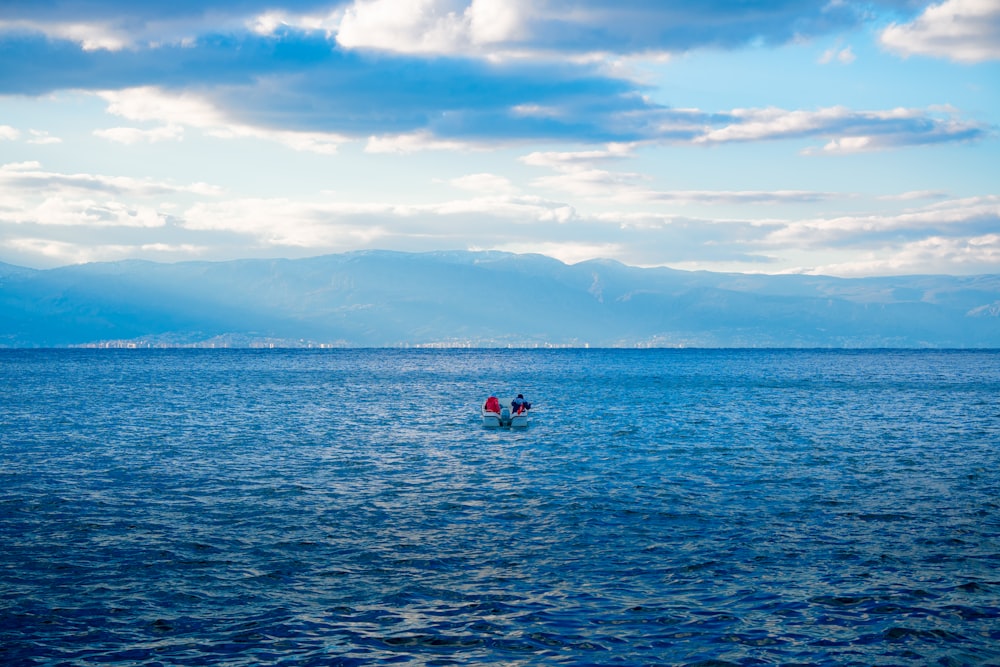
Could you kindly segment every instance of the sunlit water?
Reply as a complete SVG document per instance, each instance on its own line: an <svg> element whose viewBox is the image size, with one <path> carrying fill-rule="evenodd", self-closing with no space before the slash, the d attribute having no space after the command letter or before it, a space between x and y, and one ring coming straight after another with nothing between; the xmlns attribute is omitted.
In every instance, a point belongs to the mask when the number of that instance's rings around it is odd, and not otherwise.
<svg viewBox="0 0 1000 667"><path fill-rule="evenodd" d="M925 665L1000 664L1000 353L860 351L0 351L0 665L702 664ZM486 395L521 393L533 403L532 424L524 431L483 429L477 411Z"/></svg>

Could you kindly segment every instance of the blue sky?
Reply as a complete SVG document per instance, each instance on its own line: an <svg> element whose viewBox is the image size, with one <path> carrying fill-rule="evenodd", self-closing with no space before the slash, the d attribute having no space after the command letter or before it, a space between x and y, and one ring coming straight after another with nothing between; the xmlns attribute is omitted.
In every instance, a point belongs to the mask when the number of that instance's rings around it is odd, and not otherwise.
<svg viewBox="0 0 1000 667"><path fill-rule="evenodd" d="M0 7L0 261L34 267L136 258L163 261L307 256L364 249L423 251L463 249L542 253L570 263L603 256L633 265L745 272L867 275L1000 273L1000 0L673 1L669 0L219 0L6 0Z"/></svg>

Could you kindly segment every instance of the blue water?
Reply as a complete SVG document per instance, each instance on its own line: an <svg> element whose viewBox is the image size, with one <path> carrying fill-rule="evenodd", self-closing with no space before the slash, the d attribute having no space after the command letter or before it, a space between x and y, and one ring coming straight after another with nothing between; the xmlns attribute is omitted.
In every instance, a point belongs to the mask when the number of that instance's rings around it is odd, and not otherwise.
<svg viewBox="0 0 1000 667"><path fill-rule="evenodd" d="M868 351L182 351L6 351L0 351L0 665L452 665L630 665L653 664L1000 665L1000 352ZM525 432L481 428L477 409L486 395L520 393L533 403L532 424Z"/></svg>

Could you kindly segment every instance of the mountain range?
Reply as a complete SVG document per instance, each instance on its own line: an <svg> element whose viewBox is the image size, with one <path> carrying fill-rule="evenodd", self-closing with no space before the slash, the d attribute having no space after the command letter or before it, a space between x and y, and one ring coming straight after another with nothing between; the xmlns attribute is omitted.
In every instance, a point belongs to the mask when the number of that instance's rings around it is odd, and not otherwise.
<svg viewBox="0 0 1000 667"><path fill-rule="evenodd" d="M219 262L157 263L137 260L84 264L41 270L0 263L0 347L146 346L319 347L467 346L476 347L811 347L1000 348L1000 275L843 278L821 276L737 274L633 267L609 260L595 260L569 265L543 255L461 251L422 253L361 251L296 260L255 259Z"/></svg>

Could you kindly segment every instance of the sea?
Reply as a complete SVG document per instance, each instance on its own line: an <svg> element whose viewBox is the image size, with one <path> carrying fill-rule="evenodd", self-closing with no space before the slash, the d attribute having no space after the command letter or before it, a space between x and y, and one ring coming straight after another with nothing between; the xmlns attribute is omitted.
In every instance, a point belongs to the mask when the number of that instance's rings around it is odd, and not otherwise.
<svg viewBox="0 0 1000 667"><path fill-rule="evenodd" d="M1000 665L1000 351L854 350L427 350L7 350L0 351L0 666L192 665ZM519 394L533 404L527 429L486 429L479 410L486 397Z"/></svg>

